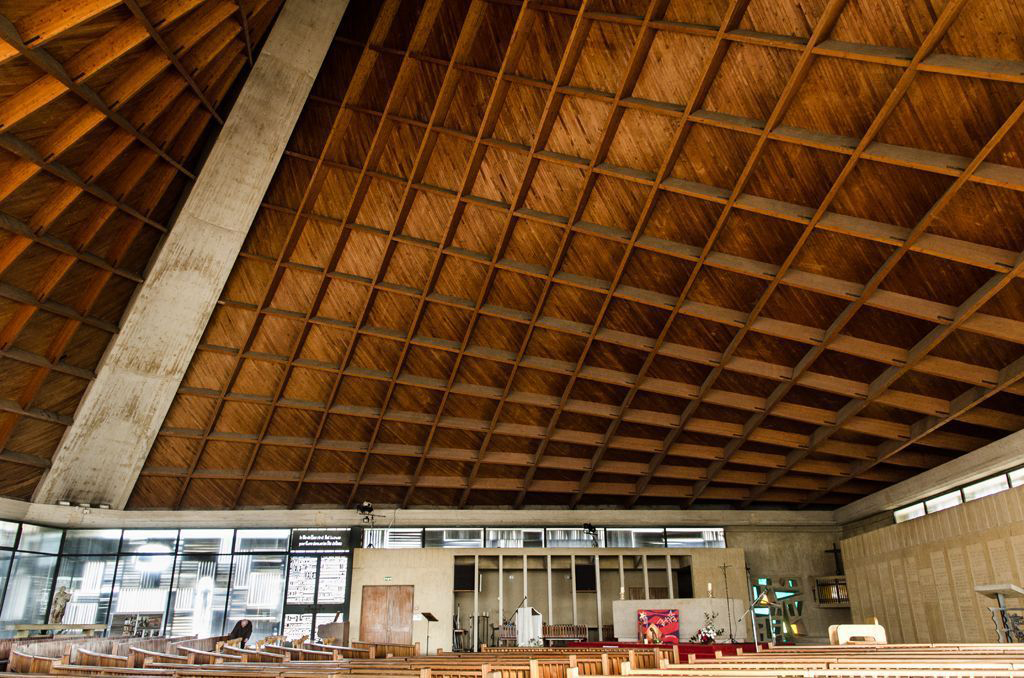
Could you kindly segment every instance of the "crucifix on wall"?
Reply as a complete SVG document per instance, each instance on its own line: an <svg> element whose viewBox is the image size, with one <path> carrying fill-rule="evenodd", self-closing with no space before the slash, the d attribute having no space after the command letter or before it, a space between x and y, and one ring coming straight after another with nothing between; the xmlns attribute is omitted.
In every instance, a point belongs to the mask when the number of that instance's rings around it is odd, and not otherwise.
<svg viewBox="0 0 1024 678"><path fill-rule="evenodd" d="M826 553L830 553L833 555L835 563L836 575L845 575L841 550L834 542L832 548L825 551Z"/></svg>

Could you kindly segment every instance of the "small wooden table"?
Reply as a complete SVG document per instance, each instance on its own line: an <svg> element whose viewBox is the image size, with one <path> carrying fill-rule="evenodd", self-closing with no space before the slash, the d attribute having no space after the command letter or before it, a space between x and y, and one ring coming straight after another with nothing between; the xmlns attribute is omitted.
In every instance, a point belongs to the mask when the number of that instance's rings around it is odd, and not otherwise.
<svg viewBox="0 0 1024 678"><path fill-rule="evenodd" d="M103 632L106 628L106 624L12 624L4 627L9 630L15 630L15 638L23 638L27 637L34 631L53 631L55 635L59 632L64 631L80 631L83 635L92 636Z"/></svg>

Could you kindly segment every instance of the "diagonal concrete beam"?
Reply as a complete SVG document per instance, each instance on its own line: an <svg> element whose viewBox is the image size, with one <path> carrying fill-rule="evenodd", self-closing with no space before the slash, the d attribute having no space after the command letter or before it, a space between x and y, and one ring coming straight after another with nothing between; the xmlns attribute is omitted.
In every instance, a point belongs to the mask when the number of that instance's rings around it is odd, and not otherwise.
<svg viewBox="0 0 1024 678"><path fill-rule="evenodd" d="M172 229L123 320L121 332L113 339L100 367L54 457L53 464L34 494L33 501L50 504L61 500L124 507L231 270L333 38L349 0L287 0Z"/></svg>

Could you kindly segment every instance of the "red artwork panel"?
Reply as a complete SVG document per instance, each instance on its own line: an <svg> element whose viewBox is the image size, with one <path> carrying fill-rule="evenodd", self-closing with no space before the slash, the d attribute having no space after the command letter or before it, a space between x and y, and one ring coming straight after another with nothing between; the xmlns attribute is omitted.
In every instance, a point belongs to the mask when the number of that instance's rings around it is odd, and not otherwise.
<svg viewBox="0 0 1024 678"><path fill-rule="evenodd" d="M639 642L658 643L679 643L679 614L677 609L641 610L638 613Z"/></svg>

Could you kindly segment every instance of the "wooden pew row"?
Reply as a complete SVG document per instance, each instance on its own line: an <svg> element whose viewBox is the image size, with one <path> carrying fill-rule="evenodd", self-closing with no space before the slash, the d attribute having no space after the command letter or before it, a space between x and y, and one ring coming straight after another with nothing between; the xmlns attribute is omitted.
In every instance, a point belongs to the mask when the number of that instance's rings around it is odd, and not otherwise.
<svg viewBox="0 0 1024 678"><path fill-rule="evenodd" d="M364 649L368 650L371 658L402 657L416 656L420 655L420 648L419 643L411 644L383 643L373 643L358 641L351 641L352 647Z"/></svg>
<svg viewBox="0 0 1024 678"><path fill-rule="evenodd" d="M188 659L185 655L179 654L173 654L162 652L158 652L132 646L129 649L129 655L132 660L131 665L137 668L144 668L154 662L181 664L189 664Z"/></svg>
<svg viewBox="0 0 1024 678"><path fill-rule="evenodd" d="M329 652L333 655L332 659L370 659L370 650L366 648L360 648L312 642L308 641L303 645L312 650Z"/></svg>
<svg viewBox="0 0 1024 678"><path fill-rule="evenodd" d="M639 658L654 655L652 666L659 666L662 660L668 660L674 663L679 663L680 659L679 649L678 645L665 645L648 648L586 647L551 647L537 648L515 647L492 647L484 646L480 653L438 653L447 656L514 655L543 656L557 656L571 654L579 656L587 654L599 654L606 653L610 654L635 652Z"/></svg>
<svg viewBox="0 0 1024 678"><path fill-rule="evenodd" d="M428 673L434 678L566 678L571 669L578 675L590 676L609 672L627 662L611 662L607 656L582 658L570 657L546 659L499 658L496 663L482 663L478 660L419 657L384 660L363 660L332 662L294 661L277 664L255 664L231 662L192 666L151 662L146 669L109 666L59 665L55 669L56 675L103 676L132 675L169 676L209 676L219 678L242 675L263 678L286 676L293 678L300 676L357 676L361 678L383 677L396 678L421 678Z"/></svg>
<svg viewBox="0 0 1024 678"><path fill-rule="evenodd" d="M288 660L303 661L329 661L335 659L333 651L320 650L308 647L308 641L305 647L290 647L282 645L270 644L265 644L262 649L267 652L275 653L287 656Z"/></svg>
<svg viewBox="0 0 1024 678"><path fill-rule="evenodd" d="M286 654L281 654L262 650L248 649L226 645L222 647L221 654L235 656L236 660L245 663L279 663L283 662L288 658Z"/></svg>

